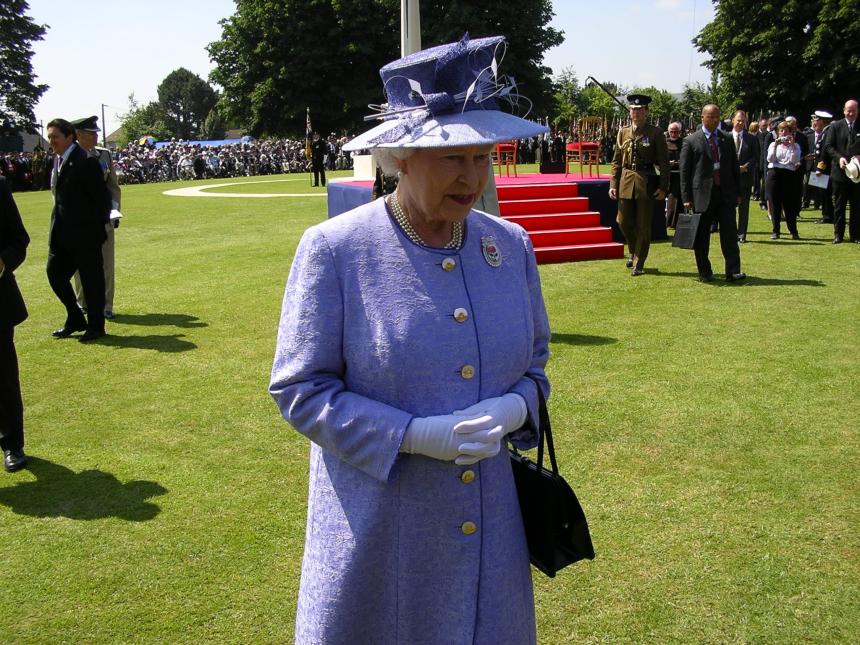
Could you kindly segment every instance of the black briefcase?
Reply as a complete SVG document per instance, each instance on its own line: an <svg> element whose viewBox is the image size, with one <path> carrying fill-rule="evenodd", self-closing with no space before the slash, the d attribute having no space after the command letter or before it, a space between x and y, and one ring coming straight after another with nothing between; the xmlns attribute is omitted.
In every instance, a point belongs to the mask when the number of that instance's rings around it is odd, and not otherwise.
<svg viewBox="0 0 860 645"><path fill-rule="evenodd" d="M673 247L689 249L693 249L702 214L685 212L678 215L674 236L672 242Z"/></svg>

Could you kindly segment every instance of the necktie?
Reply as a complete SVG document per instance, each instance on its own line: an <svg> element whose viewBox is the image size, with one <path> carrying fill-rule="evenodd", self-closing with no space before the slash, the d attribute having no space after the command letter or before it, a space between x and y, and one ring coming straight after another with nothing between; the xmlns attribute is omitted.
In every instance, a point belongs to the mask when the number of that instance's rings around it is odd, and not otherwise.
<svg viewBox="0 0 860 645"><path fill-rule="evenodd" d="M55 154L54 159L53 167L51 175L51 190L52 194L55 194L58 174L59 162L59 157Z"/></svg>
<svg viewBox="0 0 860 645"><path fill-rule="evenodd" d="M716 143L716 133L711 133L708 138L711 157L714 164L719 163L719 154ZM720 172L719 168L715 168L713 174L713 181L715 186L720 186Z"/></svg>
<svg viewBox="0 0 860 645"><path fill-rule="evenodd" d="M739 133L735 132L734 139L735 137L735 143L736 153L739 153L740 149L740 141L741 141Z"/></svg>

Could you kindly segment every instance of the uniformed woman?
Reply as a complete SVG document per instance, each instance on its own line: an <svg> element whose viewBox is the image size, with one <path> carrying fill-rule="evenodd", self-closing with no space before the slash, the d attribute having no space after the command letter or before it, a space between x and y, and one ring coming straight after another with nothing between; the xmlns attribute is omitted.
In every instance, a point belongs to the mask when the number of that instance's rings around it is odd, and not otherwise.
<svg viewBox="0 0 860 645"><path fill-rule="evenodd" d="M516 225L471 209L488 179L491 149L496 142L541 134L543 127L499 110L493 95L510 96L493 71L506 46L502 37L463 41L415 53L381 68L388 101L382 123L351 142L346 149L372 149L384 170L400 176L396 192L308 229L299 244L285 292L270 390L287 422L311 440L307 528L295 629L296 643L441 643L516 644L536 642L533 594L528 552L505 441L526 449L536 444L537 387L549 392L544 372L550 334L532 247L526 233Z"/></svg>

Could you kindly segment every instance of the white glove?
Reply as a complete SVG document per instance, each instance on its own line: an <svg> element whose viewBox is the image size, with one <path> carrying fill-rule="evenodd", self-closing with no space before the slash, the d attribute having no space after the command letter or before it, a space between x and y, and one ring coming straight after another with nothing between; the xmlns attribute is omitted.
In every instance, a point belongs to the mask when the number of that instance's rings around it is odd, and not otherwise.
<svg viewBox="0 0 860 645"><path fill-rule="evenodd" d="M400 452L412 454L421 454L438 460L449 461L455 460L459 454L459 445L463 442L463 438L453 432L453 426L463 418L452 415L439 415L441 416L419 417L413 418L407 427L400 448Z"/></svg>
<svg viewBox="0 0 860 645"><path fill-rule="evenodd" d="M461 457L455 462L462 465L472 464L485 458L495 456L501 450L501 442L505 435L521 427L527 417L527 406L521 395L514 393L508 393L502 396L486 399L463 410L454 411L454 415L461 417L466 416L471 417L455 423L453 430L455 435L468 435L461 438L469 440L459 446Z"/></svg>

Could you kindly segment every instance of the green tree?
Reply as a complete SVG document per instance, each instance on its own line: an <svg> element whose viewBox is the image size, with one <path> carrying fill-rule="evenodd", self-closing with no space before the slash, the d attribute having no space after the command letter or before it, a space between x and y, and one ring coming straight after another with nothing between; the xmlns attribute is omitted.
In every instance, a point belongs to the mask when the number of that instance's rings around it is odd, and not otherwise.
<svg viewBox="0 0 860 645"><path fill-rule="evenodd" d="M681 103L668 91L659 89L653 86L633 89L630 93L640 93L645 94L651 97L652 101L649 106L649 120L665 128L671 120L677 118L681 113Z"/></svg>
<svg viewBox="0 0 860 645"><path fill-rule="evenodd" d="M158 140L169 139L171 135L171 131L166 122L165 116L157 102L151 102L144 106L140 106L132 93L129 97L129 110L122 118L122 131L118 138L118 146L125 147L129 142L136 141L144 136L152 136Z"/></svg>
<svg viewBox="0 0 860 645"><path fill-rule="evenodd" d="M26 13L30 6L23 0L4 0L0 5L0 129L6 131L22 129L31 133L35 132L35 120L34 107L48 87L44 84L36 84L31 61L33 54L32 43L43 39L47 28L36 24Z"/></svg>
<svg viewBox="0 0 860 645"><path fill-rule="evenodd" d="M555 80L554 105L554 116L551 121L557 128L568 129L570 125L575 119L577 115L587 114L582 107L580 97L581 90L578 79L573 68L569 67L564 69Z"/></svg>
<svg viewBox="0 0 860 645"><path fill-rule="evenodd" d="M168 126L175 137L188 140L198 138L205 119L218 100L217 94L208 83L192 72L184 68L178 68L169 74L158 87L158 102Z"/></svg>
<svg viewBox="0 0 860 645"><path fill-rule="evenodd" d="M355 132L365 128L362 118L368 113L367 104L383 101L378 68L399 55L400 3L396 0L241 0L234 15L222 22L222 37L207 48L216 67L209 78L223 89L228 115L249 129L253 135L278 134L303 135L306 108L310 108L314 126L321 131L344 130ZM544 50L562 42L561 33L546 26L552 16L550 0L526 0L510 7L486 0L444 2L425 0L421 3L422 43L425 48L459 39L466 30L474 37L505 34L511 43L501 71L514 77L526 95L535 102L536 115L553 104L549 70L541 65Z"/></svg>
<svg viewBox="0 0 860 645"><path fill-rule="evenodd" d="M860 84L860 66L856 63L860 49L860 25L857 0L769 0L764 3L754 0L714 0L716 7L714 20L705 26L693 41L699 50L711 56L706 64L717 76L720 99L754 110L785 110L797 115L808 114L813 109L828 106L835 110L846 99L855 95Z"/></svg>
<svg viewBox="0 0 860 645"><path fill-rule="evenodd" d="M210 111L203 123L201 130L201 137L205 140L219 140L224 138L227 125L227 122L223 112L223 108L220 104L216 104Z"/></svg>
<svg viewBox="0 0 860 645"><path fill-rule="evenodd" d="M621 107L605 92L598 85L590 84L584 87L580 94L580 104L583 113L592 116L601 116L609 119L616 118L628 118L627 110ZM624 94L623 89L611 82L601 84L614 96L620 96Z"/></svg>

